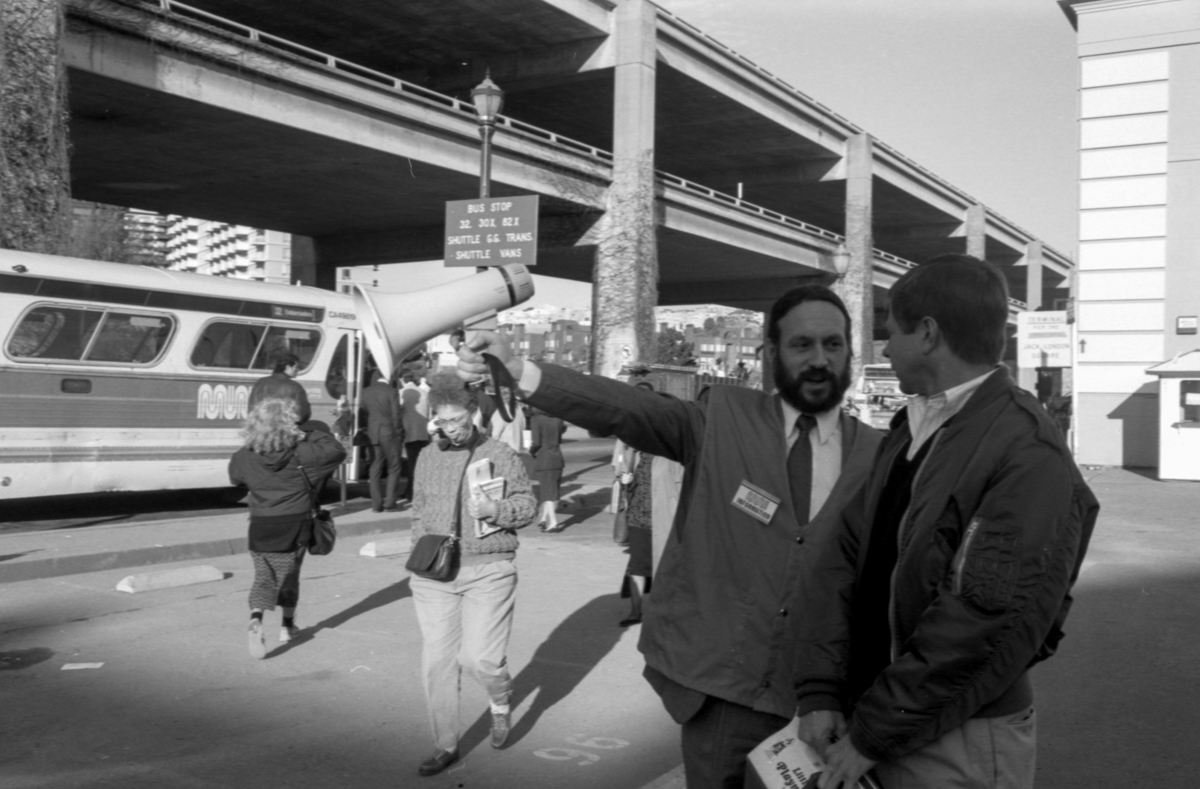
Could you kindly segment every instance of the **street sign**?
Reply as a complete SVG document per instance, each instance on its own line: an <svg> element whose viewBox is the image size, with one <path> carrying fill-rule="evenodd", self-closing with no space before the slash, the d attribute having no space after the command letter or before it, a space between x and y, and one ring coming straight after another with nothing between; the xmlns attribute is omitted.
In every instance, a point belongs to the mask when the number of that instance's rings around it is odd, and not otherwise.
<svg viewBox="0 0 1200 789"><path fill-rule="evenodd" d="M515 263L531 266L536 264L537 248L538 195L512 197L482 198L446 202L446 211L444 259L446 267L471 266L497 266Z"/></svg>
<svg viewBox="0 0 1200 789"><path fill-rule="evenodd" d="M1072 365L1072 346L1067 311L1058 311L1030 312L1018 312L1017 337L1018 344L1017 361L1018 367L1025 369L1069 367Z"/></svg>

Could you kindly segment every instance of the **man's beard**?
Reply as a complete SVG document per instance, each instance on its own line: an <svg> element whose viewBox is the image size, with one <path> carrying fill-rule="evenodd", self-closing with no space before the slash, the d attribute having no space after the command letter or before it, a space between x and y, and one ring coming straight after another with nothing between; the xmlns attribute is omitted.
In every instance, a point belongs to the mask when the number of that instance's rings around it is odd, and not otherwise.
<svg viewBox="0 0 1200 789"><path fill-rule="evenodd" d="M794 377L790 376L777 355L774 359L773 372L776 389L784 400L802 413L820 413L840 405L851 383L850 364L848 358L844 370L838 375L828 368L810 370ZM827 395L819 399L808 398L803 391L804 382L828 382L830 386Z"/></svg>

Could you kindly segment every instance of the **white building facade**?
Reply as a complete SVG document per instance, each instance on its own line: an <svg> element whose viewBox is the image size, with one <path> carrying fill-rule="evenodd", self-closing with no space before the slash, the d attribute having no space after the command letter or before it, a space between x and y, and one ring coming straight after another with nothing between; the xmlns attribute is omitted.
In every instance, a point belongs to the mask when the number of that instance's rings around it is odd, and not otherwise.
<svg viewBox="0 0 1200 789"><path fill-rule="evenodd" d="M1064 4L1078 32L1080 94L1079 243L1077 285L1076 447L1079 463L1153 468L1158 465L1159 382L1146 369L1200 345L1195 327L1200 311L1200 104L1200 0L1070 0Z"/></svg>

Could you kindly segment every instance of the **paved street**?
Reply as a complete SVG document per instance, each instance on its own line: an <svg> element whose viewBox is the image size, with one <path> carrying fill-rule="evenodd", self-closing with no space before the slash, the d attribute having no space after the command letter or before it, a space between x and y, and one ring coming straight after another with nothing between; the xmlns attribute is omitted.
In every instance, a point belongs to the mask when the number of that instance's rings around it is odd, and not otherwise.
<svg viewBox="0 0 1200 789"><path fill-rule="evenodd" d="M418 778L414 767L431 748L418 676L420 643L401 557L372 559L357 555L363 542L407 536L405 518L377 524L369 512L348 516L347 524L386 530L343 539L332 557L309 557L305 565L300 618L305 637L284 649L273 643L266 661L252 661L244 644L245 600L252 573L245 553L0 583L0 743L0 784L7 789L262 787L643 787L679 765L677 731L641 678L635 632L615 627L626 607L615 595L626 557L610 541L610 517L594 506L570 513L570 528L560 535L524 532L517 617L510 655L516 686L515 734L508 748L496 752L486 743L485 698L469 681L464 685L464 763L440 777ZM1096 469L1087 472L1104 507L1059 656L1035 670L1039 720L1039 787L1061 789L1119 786L1181 786L1200 769L1194 745L1200 718L1195 692L1200 674L1200 531L1193 525L1200 485L1162 482L1126 470ZM116 557L132 555L120 548L150 531L179 540L244 530L244 516L219 515L195 520L66 530L0 536L0 568L25 561L30 540L102 544ZM126 574L212 564L227 575L225 581L133 595L113 590ZM567 491L597 491L607 479L607 441L570 443ZM64 669L67 664L103 664L96 668Z"/></svg>
<svg viewBox="0 0 1200 789"><path fill-rule="evenodd" d="M626 607L616 594L626 558L610 541L608 519L601 514L557 536L527 531L519 557L521 577L510 658L515 681L515 730L509 747L495 752L487 743L486 696L468 680L464 685L464 764L439 777L421 779L414 768L431 749L419 676L420 642L402 558L370 559L356 555L366 537L345 541L330 557L309 557L304 569L299 617L305 637L284 648L271 643L266 661L250 660L245 645L246 594L253 574L246 554L205 561L230 575L224 582L132 595L113 591L126 569L2 585L4 620L0 646L0 688L6 712L0 725L0 783L7 789L253 787L386 787L643 786L679 764L675 730L642 678L635 631L616 627ZM62 670L70 663L102 663L97 669ZM267 615L273 639L279 620Z"/></svg>

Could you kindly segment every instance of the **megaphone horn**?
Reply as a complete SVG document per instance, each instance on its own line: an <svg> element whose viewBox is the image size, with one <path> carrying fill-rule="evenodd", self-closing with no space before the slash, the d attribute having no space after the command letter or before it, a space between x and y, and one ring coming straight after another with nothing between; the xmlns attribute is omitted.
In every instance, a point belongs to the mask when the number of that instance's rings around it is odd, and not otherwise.
<svg viewBox="0 0 1200 789"><path fill-rule="evenodd" d="M369 290L359 283L354 286L353 296L366 344L385 378L390 379L395 369L416 346L455 327L467 318L491 310L507 309L530 299L535 294L532 278L527 266L517 264L490 268L485 272L427 289L403 293L385 293Z"/></svg>

